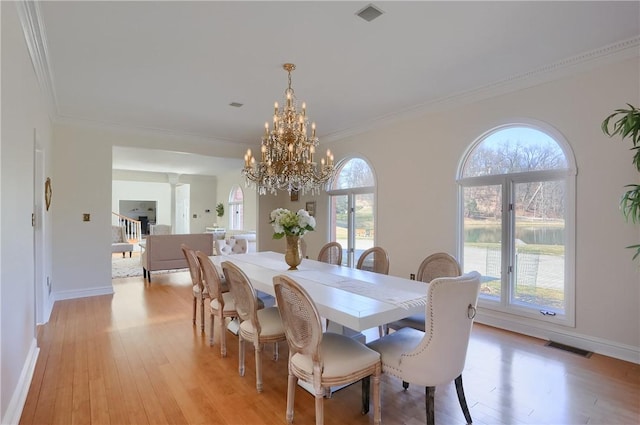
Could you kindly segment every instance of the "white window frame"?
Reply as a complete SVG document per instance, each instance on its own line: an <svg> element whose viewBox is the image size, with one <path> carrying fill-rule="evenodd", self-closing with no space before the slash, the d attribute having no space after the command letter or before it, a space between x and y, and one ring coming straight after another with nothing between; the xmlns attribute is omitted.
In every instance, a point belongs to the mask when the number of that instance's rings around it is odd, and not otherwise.
<svg viewBox="0 0 640 425"><path fill-rule="evenodd" d="M576 181L577 169L575 165L575 157L570 146L562 134L547 124L532 120L519 120L498 126L484 133L473 142L462 155L457 174L458 194L457 212L458 216L458 240L457 253L460 263L464 266L464 187L498 185L502 187L502 238L505 242L502 247L502 280L500 302L479 297L478 306L484 309L517 315L519 317L553 323L569 327L575 327L575 271ZM564 284L565 312L554 316L542 315L538 310L509 303L511 288L508 283L508 266L514 264L515 256L515 247L512 239L508 237L513 234L515 221L509 208L503 208L514 203L514 184L535 181L550 181L552 180L563 180L565 184L565 225ZM513 127L526 127L545 133L554 140L563 151L567 164L567 169L558 169L472 177L462 177L467 161L478 146L494 133Z"/></svg>
<svg viewBox="0 0 640 425"><path fill-rule="evenodd" d="M243 230L244 224L244 192L239 185L234 185L231 189L229 193L228 201L229 223L229 230ZM234 201L234 194L238 189L242 194L242 201ZM242 209L242 218L239 223L237 223L236 216L239 207Z"/></svg>
<svg viewBox="0 0 640 425"><path fill-rule="evenodd" d="M358 155L350 155L343 158L336 166L336 179L344 166L350 161L356 159L364 161L367 165L372 174L374 181L374 186L362 186L354 188L338 189L332 189L334 181L329 182L327 186L327 194L329 198L328 207L329 209L333 201L332 196L347 196L348 220L348 233L347 235L348 245L342 249L348 254L343 259L343 264L346 260L346 266L353 268L356 266L357 259L355 257L355 196L361 194L372 194L374 205L373 211L374 227L374 237L373 244L376 245L377 231L377 177L374 169L371 164L365 157ZM329 234L327 235L330 239L332 230L335 228L335 216L329 214Z"/></svg>

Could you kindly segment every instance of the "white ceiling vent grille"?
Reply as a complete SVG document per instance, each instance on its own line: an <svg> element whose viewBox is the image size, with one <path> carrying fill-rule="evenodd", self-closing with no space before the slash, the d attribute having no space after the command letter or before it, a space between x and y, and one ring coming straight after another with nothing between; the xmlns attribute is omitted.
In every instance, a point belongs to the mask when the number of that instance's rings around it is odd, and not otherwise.
<svg viewBox="0 0 640 425"><path fill-rule="evenodd" d="M375 19L382 15L384 12L372 4L370 4L355 14L368 22L370 22Z"/></svg>

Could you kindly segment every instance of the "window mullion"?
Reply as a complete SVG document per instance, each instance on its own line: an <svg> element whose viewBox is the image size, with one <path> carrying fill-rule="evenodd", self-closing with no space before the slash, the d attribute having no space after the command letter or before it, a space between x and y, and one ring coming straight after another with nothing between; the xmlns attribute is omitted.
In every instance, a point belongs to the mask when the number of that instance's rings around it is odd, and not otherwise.
<svg viewBox="0 0 640 425"><path fill-rule="evenodd" d="M511 242L512 237L513 195L512 182L503 177L501 182L503 199L502 200L502 207L501 251L502 276L501 283L501 303L504 307L508 306L510 297L510 287L513 274L513 268Z"/></svg>

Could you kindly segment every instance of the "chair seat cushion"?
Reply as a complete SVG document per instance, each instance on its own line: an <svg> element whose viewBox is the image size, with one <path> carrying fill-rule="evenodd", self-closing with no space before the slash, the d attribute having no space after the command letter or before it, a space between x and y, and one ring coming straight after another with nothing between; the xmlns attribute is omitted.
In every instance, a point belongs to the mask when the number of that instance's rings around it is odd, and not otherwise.
<svg viewBox="0 0 640 425"><path fill-rule="evenodd" d="M412 328L403 328L399 330L367 344L368 347L380 353L383 372L388 372L397 376L402 376L401 356L405 353L410 352L421 343L425 333Z"/></svg>
<svg viewBox="0 0 640 425"><path fill-rule="evenodd" d="M123 242L121 243L112 243L112 253L119 252L128 252L133 251L133 244Z"/></svg>
<svg viewBox="0 0 640 425"><path fill-rule="evenodd" d="M323 362L324 362L323 378L327 379L345 377L352 373L372 366L380 361L380 355L357 341L343 335L332 333L324 333L320 348ZM313 373L313 362L311 356L298 353L292 356L291 361L294 366L299 369L310 375Z"/></svg>
<svg viewBox="0 0 640 425"><path fill-rule="evenodd" d="M232 312L236 310L235 301L230 292L226 292L222 294L224 305L224 312ZM213 310L219 310L220 305L217 298L210 301L210 305Z"/></svg>
<svg viewBox="0 0 640 425"><path fill-rule="evenodd" d="M394 322L388 324L389 328L396 330L406 327L408 327L420 330L424 332L425 328L425 314L416 314Z"/></svg>
<svg viewBox="0 0 640 425"><path fill-rule="evenodd" d="M258 320L261 327L261 337L270 337L282 335L284 336L284 329L278 307L261 308L257 312ZM240 327L244 335L255 335L255 329L251 321L247 320L241 323Z"/></svg>

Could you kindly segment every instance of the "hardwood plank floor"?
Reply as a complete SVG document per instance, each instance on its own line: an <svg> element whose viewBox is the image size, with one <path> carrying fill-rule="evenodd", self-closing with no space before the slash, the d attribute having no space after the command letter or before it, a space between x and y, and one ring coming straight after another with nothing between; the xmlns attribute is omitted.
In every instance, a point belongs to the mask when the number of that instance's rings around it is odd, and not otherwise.
<svg viewBox="0 0 640 425"><path fill-rule="evenodd" d="M228 356L221 359L218 345L208 346L208 334L201 334L199 324L192 326L192 297L188 272L154 274L152 285L144 284L142 277L114 279L115 295L55 302L50 322L39 329L40 353L20 424L141 424L286 424L287 346L280 344L280 360L273 362L271 346L263 351L264 393L258 394L255 389L255 364L252 349L247 348L245 377L238 376L237 336L227 333ZM640 424L640 365L597 355L587 358L546 346L543 341L481 325L475 323L463 378L468 404L475 424ZM382 423L412 425L425 423L424 389L412 385L406 393L397 379L382 375ZM337 392L325 402L325 424L332 425L373 423L372 413L360 415L360 385L353 385ZM465 422L452 383L438 388L435 403L436 421L440 424L461 424ZM314 398L301 389L296 392L294 424L314 424ZM366 335L375 338L376 329Z"/></svg>

